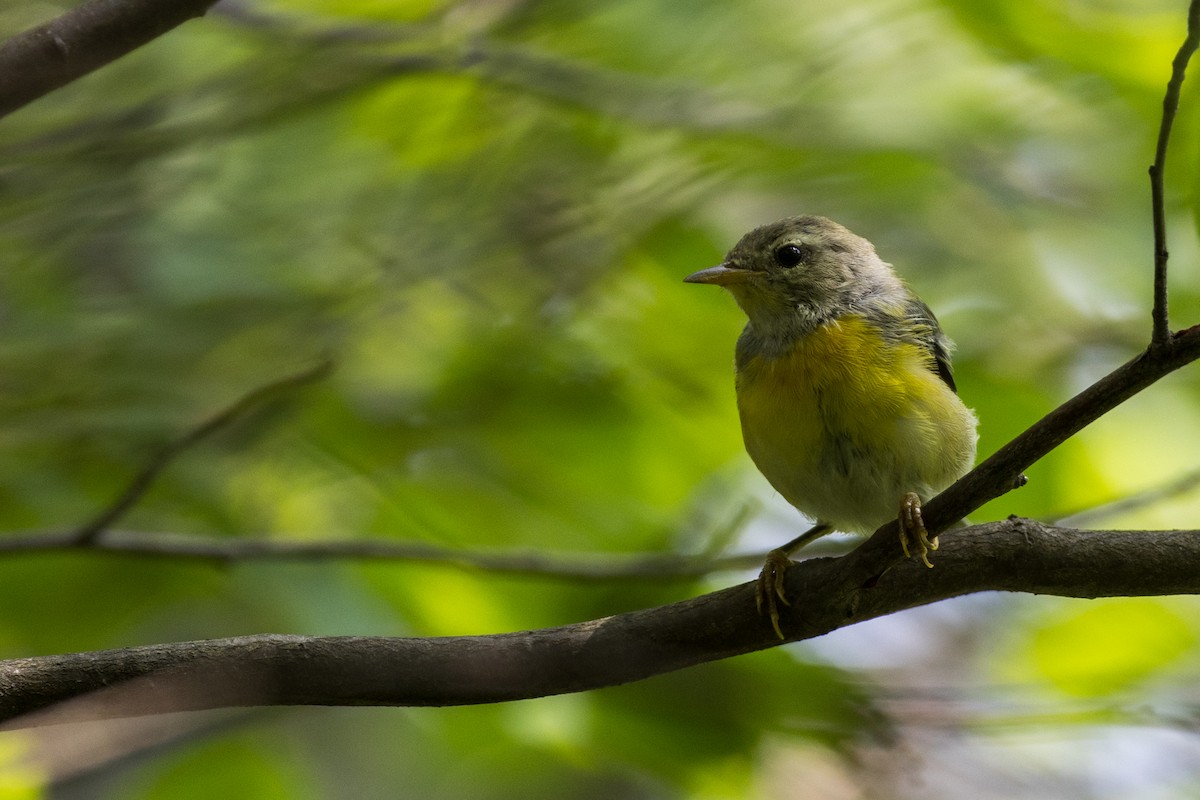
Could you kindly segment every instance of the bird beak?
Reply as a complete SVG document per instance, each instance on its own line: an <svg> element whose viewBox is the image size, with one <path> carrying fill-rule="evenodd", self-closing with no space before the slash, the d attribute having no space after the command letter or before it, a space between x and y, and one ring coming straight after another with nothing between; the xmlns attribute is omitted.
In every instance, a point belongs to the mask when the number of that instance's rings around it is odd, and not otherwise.
<svg viewBox="0 0 1200 800"><path fill-rule="evenodd" d="M752 271L734 267L726 263L698 271L684 278L685 282L705 284L726 285L744 282L750 279L754 275Z"/></svg>

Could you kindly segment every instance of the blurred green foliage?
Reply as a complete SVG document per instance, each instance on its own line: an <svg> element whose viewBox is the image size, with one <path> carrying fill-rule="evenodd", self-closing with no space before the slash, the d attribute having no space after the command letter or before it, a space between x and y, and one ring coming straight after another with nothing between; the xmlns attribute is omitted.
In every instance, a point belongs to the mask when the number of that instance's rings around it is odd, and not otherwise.
<svg viewBox="0 0 1200 800"><path fill-rule="evenodd" d="M1169 63L1184 33L1184 4L1165 0L912 0L696 2L228 0L207 16L0 122L0 516L5 531L70 528L101 510L160 446L251 389L330 357L333 377L271 402L176 461L120 527L142 531L309 540L385 537L472 550L523 549L568 554L752 551L790 537L801 520L775 500L740 449L729 364L741 316L727 296L682 285L683 275L714 262L748 227L796 212L825 213L870 239L932 306L957 344L957 383L980 417L983 456L1143 345L1149 334L1150 241L1146 175ZM1083 760L995 764L986 719L1005 718L1005 704L938 727L939 702L982 703L999 681L1051 702L1108 702L1196 714L1197 604L1190 599L1081 601L991 597L872 623L908 633L908 650L853 633L586 695L475 709L309 709L251 715L130 755L59 777L45 796L80 797L1004 797L1006 782L1083 780L1100 765ZM5 657L254 632L425 635L484 633L566 623L670 601L747 577L599 584L414 564L206 565L73 554L0 559L0 650ZM1200 378L1190 369L1135 399L1033 467L1029 486L980 510L975 521L1016 513L1046 519L1154 488L1194 468L1200 437ZM1168 173L1174 324L1200 319L1195 203L1198 89L1187 86ZM1200 492L1183 493L1103 524L1154 527L1196 527ZM1157 752L1172 763L1179 797L1200 787L1196 741ZM0 6L0 34L9 35L61 12L63 3ZM877 752L942 745L957 740L957 770L936 758L880 761ZM732 543L722 525L753 497L768 509ZM41 778L0 771L0 797L36 796ZM1122 778L1148 797L1160 762L1134 760ZM1062 728L1021 711L1026 733L1042 741ZM914 698L933 685L943 693L913 714Z"/></svg>

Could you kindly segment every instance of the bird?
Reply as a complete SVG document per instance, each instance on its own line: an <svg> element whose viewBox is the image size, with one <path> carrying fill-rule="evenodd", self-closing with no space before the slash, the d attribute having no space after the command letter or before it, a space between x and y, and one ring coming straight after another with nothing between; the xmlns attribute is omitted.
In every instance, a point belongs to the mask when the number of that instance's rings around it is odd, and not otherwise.
<svg viewBox="0 0 1200 800"><path fill-rule="evenodd" d="M744 445L753 462L778 494L816 523L804 533L768 554L756 583L756 603L782 641L779 604L789 605L783 579L794 551L830 531L867 534L898 517L904 556L912 549L927 567L939 540L928 537L920 506L969 471L975 460L978 418L959 397L951 368L952 345L930 309L877 254L872 243L824 216L790 216L749 231L717 265L686 276L685 282L717 285L730 292L748 319L735 348L735 390Z"/></svg>

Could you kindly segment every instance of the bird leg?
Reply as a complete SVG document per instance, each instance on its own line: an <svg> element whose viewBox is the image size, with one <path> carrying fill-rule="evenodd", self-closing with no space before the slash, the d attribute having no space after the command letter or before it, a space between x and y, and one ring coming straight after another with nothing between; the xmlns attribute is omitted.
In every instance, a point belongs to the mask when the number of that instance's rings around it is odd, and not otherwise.
<svg viewBox="0 0 1200 800"><path fill-rule="evenodd" d="M787 599L784 577L787 570L793 563L789 556L793 553L817 538L831 531L832 526L824 523L818 523L802 534L779 548L771 550L767 555L757 580L755 594L757 611L762 616L765 604L767 615L777 636L781 640L785 639L780 626L779 604L790 605Z"/></svg>
<svg viewBox="0 0 1200 800"><path fill-rule="evenodd" d="M900 541L905 558L911 557L909 546L911 540L917 554L926 567L933 568L927 554L938 549L939 545L938 537L930 538L922 518L921 501L917 494L910 492L902 497L899 515Z"/></svg>

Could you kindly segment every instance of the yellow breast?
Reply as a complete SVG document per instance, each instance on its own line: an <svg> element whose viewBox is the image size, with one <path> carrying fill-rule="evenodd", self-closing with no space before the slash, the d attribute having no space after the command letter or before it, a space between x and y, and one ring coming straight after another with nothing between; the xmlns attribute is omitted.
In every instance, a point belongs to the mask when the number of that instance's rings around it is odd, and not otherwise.
<svg viewBox="0 0 1200 800"><path fill-rule="evenodd" d="M784 355L744 357L737 376L738 405L746 448L757 466L781 495L801 511L840 530L869 532L895 514L901 497L911 490L927 500L967 471L974 460L976 418L935 372L932 354L916 344L886 341L861 317L842 317L800 338Z"/></svg>

